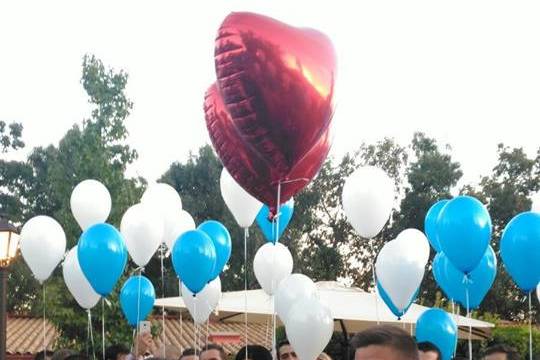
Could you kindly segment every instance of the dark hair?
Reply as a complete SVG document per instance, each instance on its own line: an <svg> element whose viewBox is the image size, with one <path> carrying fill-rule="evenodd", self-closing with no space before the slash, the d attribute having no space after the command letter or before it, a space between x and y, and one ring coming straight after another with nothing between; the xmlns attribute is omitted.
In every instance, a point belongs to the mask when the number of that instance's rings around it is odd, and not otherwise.
<svg viewBox="0 0 540 360"><path fill-rule="evenodd" d="M418 360L418 349L415 342L409 334L403 330L394 326L386 325L382 325L380 326L372 327L355 335L351 341L352 349L355 351L360 348L364 348L373 345L387 346L399 352L403 356L399 359L406 360Z"/></svg>
<svg viewBox="0 0 540 360"><path fill-rule="evenodd" d="M55 351L52 357L52 360L64 360L69 357L73 355L76 355L77 353L76 351L69 349L60 349L56 351Z"/></svg>
<svg viewBox="0 0 540 360"><path fill-rule="evenodd" d="M65 360L88 360L88 357L86 355L78 354L73 354L66 357Z"/></svg>
<svg viewBox="0 0 540 360"><path fill-rule="evenodd" d="M435 352L437 355L437 360L441 360L442 358L441 352L440 351L437 346L430 342L426 342L428 341L424 342L419 342L417 345L419 351L426 352Z"/></svg>
<svg viewBox="0 0 540 360"><path fill-rule="evenodd" d="M247 358L254 360L272 360L272 355L268 349L260 345L247 345ZM234 360L246 360L246 346L243 346L238 352Z"/></svg>
<svg viewBox="0 0 540 360"><path fill-rule="evenodd" d="M503 344L496 344L486 349L484 353L484 357L488 355L499 353L503 353L506 354L508 360L519 360L520 356L517 351L513 348L507 345Z"/></svg>
<svg viewBox="0 0 540 360"><path fill-rule="evenodd" d="M179 360L180 360L184 357L189 356L193 356L197 353L196 352L194 348L186 348L181 354L179 358Z"/></svg>
<svg viewBox="0 0 540 360"><path fill-rule="evenodd" d="M35 354L34 359L35 360L45 360L45 357L52 357L54 353L50 350L47 350L45 353L43 350Z"/></svg>
<svg viewBox="0 0 540 360"><path fill-rule="evenodd" d="M286 339L284 339L277 344L276 348L276 352L278 359L280 356L280 349L281 347L286 345L290 345L290 342Z"/></svg>
<svg viewBox="0 0 540 360"><path fill-rule="evenodd" d="M201 354L206 351L211 350L215 350L219 351L221 359L224 360L226 360L226 355L224 350L221 346L216 344L210 343L203 347L200 352Z"/></svg>
<svg viewBox="0 0 540 360"><path fill-rule="evenodd" d="M108 347L105 352L105 359L108 360L116 360L118 355L121 354L129 354L130 350L124 345L120 344L116 344Z"/></svg>

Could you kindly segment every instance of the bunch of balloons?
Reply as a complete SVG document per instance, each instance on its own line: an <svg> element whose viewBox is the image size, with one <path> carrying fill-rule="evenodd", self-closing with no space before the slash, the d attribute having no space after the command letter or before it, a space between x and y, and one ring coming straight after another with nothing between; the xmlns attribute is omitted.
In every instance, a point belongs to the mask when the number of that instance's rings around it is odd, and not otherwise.
<svg viewBox="0 0 540 360"><path fill-rule="evenodd" d="M172 250L172 261L175 272L182 282L182 295L190 312L195 320L199 322L205 321L218 303L221 292L221 284L219 275L225 267L231 255L231 238L227 229L220 223L213 220L203 222L196 230L190 230L182 234L175 243Z"/></svg>
<svg viewBox="0 0 540 360"><path fill-rule="evenodd" d="M424 275L425 267L429 259L429 243L425 236L421 231L414 229L406 229L399 234L397 238L386 243L378 254L375 265L376 279L377 288L380 296L392 313L399 318L405 314L416 298Z"/></svg>
<svg viewBox="0 0 540 360"><path fill-rule="evenodd" d="M71 211L82 231L77 245L66 253L63 265L63 277L68 289L80 306L87 310L93 308L101 298L110 294L125 270L129 253L135 264L142 268L146 265L161 244L172 247L177 237L187 230L196 228L190 214L182 210L180 197L173 188L165 184L151 184L143 195L141 202L129 208L125 213L121 222L120 231L106 222L111 210L111 196L106 187L98 180L89 179L81 182L73 189L70 200ZM64 256L66 244L65 234L60 224L48 216L36 216L28 221L21 232L21 250L25 259L37 280L43 283L49 276ZM121 307L130 325L135 326L150 313L155 299L155 291L150 281L141 274L129 278L124 284L120 293Z"/></svg>
<svg viewBox="0 0 540 360"><path fill-rule="evenodd" d="M470 196L458 196L451 200L442 200L436 203L431 207L426 215L424 224L427 236L433 248L437 253L434 259L432 269L435 280L448 297L470 310L478 307L491 287L496 276L497 268L497 261L494 251L489 245L492 229L491 218L485 206L475 198Z"/></svg>
<svg viewBox="0 0 540 360"><path fill-rule="evenodd" d="M316 359L330 341L334 329L333 318L330 308L320 301L318 291L314 282L306 276L301 274L291 274L280 283L275 296L275 310L285 326L287 337L300 359Z"/></svg>
<svg viewBox="0 0 540 360"><path fill-rule="evenodd" d="M274 295L280 282L292 273L293 263L292 256L287 247L281 244L276 242L285 229L293 214L293 199L281 205L278 216L272 220L269 220L270 208L266 205L264 205L248 193L233 179L225 168L223 168L220 180L221 193L225 202L238 224L245 229L252 225L255 217L268 243L259 248L255 256L253 264L255 275L262 289L269 295ZM276 225L279 229L276 237Z"/></svg>

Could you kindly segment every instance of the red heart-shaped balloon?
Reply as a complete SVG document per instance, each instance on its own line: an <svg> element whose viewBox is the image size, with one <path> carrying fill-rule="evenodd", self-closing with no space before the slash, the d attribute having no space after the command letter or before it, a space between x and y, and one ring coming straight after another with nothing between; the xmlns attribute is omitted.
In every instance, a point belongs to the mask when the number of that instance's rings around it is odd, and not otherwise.
<svg viewBox="0 0 540 360"><path fill-rule="evenodd" d="M326 36L316 30L295 28L270 18L252 13L233 13L226 18L219 29L215 47L215 60L217 81L206 94L205 103L206 122L214 146L224 165L233 177L244 189L269 206L275 208L278 202L278 187L280 190L280 203L285 202L309 183L319 170L327 155L330 147L330 124L334 108L333 98L336 61L333 46Z"/></svg>

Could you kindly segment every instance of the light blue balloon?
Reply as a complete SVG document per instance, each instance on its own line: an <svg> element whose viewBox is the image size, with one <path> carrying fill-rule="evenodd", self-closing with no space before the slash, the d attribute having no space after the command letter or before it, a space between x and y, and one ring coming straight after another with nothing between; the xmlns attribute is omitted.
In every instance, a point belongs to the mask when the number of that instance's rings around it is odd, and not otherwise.
<svg viewBox="0 0 540 360"><path fill-rule="evenodd" d="M196 294L202 290L206 284L210 281L215 269L216 263L216 249L211 239L205 232L198 230L191 230L184 233L178 238L173 247L172 254L172 259L173 267L178 277L193 294Z"/></svg>
<svg viewBox="0 0 540 360"><path fill-rule="evenodd" d="M513 218L506 226L503 233L500 244L500 251L503 262L507 270L518 287L525 292L528 293L534 290L540 282L540 214L531 212L524 212Z"/></svg>
<svg viewBox="0 0 540 360"><path fill-rule="evenodd" d="M457 326L453 318L446 312L440 309L434 308L425 311L418 319L416 325L416 336L417 342L430 342L438 348L442 355L442 360L451 360L455 352L457 344L458 334Z"/></svg>
<svg viewBox="0 0 540 360"><path fill-rule="evenodd" d="M495 279L497 271L497 261L495 252L489 245L483 258L475 269L466 277L464 273L455 268L443 252L437 254L434 259L432 269L435 280L448 297L458 303L465 308L467 307L467 289L469 300L469 308L474 309L478 308L492 285Z"/></svg>
<svg viewBox="0 0 540 360"><path fill-rule="evenodd" d="M82 271L94 290L103 297L107 296L113 289L123 272L126 266L128 257L126 247L120 232L110 224L100 223L90 227L82 233L78 243L78 250L77 254L80 266Z"/></svg>
<svg viewBox="0 0 540 360"><path fill-rule="evenodd" d="M466 274L472 271L478 264L484 255L490 241L492 228L491 218L486 208L481 202L474 198L469 196L459 196L449 201L439 213L437 230L439 242L442 250L456 268Z"/></svg>
<svg viewBox="0 0 540 360"><path fill-rule="evenodd" d="M199 225L197 229L204 232L209 236L213 243L216 251L216 266L210 280L211 281L218 277L223 270L231 255L231 237L226 227L218 221L208 220Z"/></svg>
<svg viewBox="0 0 540 360"><path fill-rule="evenodd" d="M144 321L151 311L154 305L155 299L155 290L153 285L149 279L141 275L137 275L135 276L131 276L124 284L120 293L120 302L121 308L130 326L136 327L140 321Z"/></svg>
<svg viewBox="0 0 540 360"><path fill-rule="evenodd" d="M275 229L276 225L275 222L269 220L270 211L268 206L264 205L259 212L256 218L257 223L263 234L268 242L276 243L276 236ZM281 205L279 209L279 217L277 217L278 225L278 234L277 239L279 239L285 230L289 223L293 215L294 209L294 200L292 199L287 202Z"/></svg>
<svg viewBox="0 0 540 360"><path fill-rule="evenodd" d="M441 251L440 244L438 239L438 235L437 226L438 217L443 208L450 200L440 200L431 206L427 213L425 217L424 224L424 231L433 249L437 252Z"/></svg>
<svg viewBox="0 0 540 360"><path fill-rule="evenodd" d="M412 304L416 299L418 295L419 289L419 287L416 291L409 303L403 311L401 311L395 306L390 298L384 289L379 282L378 280L376 285L380 296L383 301L391 312L399 319L406 313Z"/></svg>

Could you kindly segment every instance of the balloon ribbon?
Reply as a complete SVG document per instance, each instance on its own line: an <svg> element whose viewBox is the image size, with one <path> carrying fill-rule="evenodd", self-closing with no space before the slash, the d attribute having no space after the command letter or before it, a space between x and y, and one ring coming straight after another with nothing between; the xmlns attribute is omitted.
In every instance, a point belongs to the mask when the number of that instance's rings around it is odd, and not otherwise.
<svg viewBox="0 0 540 360"><path fill-rule="evenodd" d="M247 253L247 240L249 236L248 226L244 230L244 311L245 309L244 315L245 331L244 335L245 343L245 359L248 359L248 317L247 313L248 295L247 291L248 289L248 277L247 258L248 254Z"/></svg>
<svg viewBox="0 0 540 360"><path fill-rule="evenodd" d="M162 298L165 298L165 291L164 270L164 244L161 244L160 249L161 271L162 296ZM163 357L165 360L166 354L165 349L166 339L166 335L165 314L165 307L163 303L162 308L162 331L163 345L162 343L163 349Z"/></svg>
<svg viewBox="0 0 540 360"><path fill-rule="evenodd" d="M102 356L103 360L105 360L105 308L104 303L105 299L102 297L101 301L102 305Z"/></svg>
<svg viewBox="0 0 540 360"><path fill-rule="evenodd" d="M46 284L42 283L43 297L43 347L44 357L46 357L46 296L45 285Z"/></svg>
<svg viewBox="0 0 540 360"><path fill-rule="evenodd" d="M532 329L532 314L531 295L532 291L530 291L528 295L528 300L529 320L529 359L532 360L533 358L533 348Z"/></svg>

